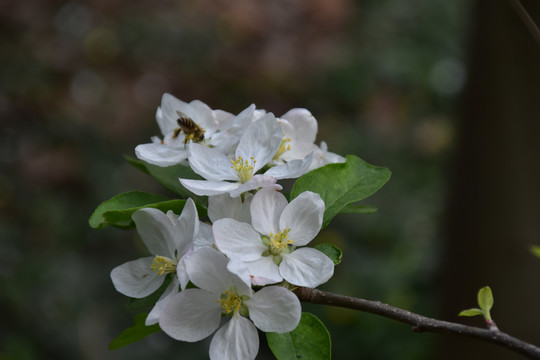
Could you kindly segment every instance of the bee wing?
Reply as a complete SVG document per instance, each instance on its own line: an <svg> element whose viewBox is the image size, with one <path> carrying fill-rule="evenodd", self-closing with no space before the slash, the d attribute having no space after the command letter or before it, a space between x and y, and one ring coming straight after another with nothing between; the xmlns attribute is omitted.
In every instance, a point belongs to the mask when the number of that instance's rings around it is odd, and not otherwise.
<svg viewBox="0 0 540 360"><path fill-rule="evenodd" d="M184 113L178 110L176 110L177 115L181 118L189 118L189 116L188 116Z"/></svg>

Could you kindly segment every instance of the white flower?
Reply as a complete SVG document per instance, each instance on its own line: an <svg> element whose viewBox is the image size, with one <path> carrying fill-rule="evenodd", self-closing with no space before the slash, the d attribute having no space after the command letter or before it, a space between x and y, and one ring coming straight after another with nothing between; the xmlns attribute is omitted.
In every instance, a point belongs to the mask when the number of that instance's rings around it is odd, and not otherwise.
<svg viewBox="0 0 540 360"><path fill-rule="evenodd" d="M177 121L179 117L177 111L182 112L194 121L204 132L204 142L208 142L217 130L218 124L211 108L199 100L195 100L190 103L186 103L169 94L165 93L162 97L161 107L158 107L156 114L156 120L163 136L161 141L158 137L152 137L152 143L138 145L135 149L136 156L140 159L152 164L164 167L183 163L185 164L188 154L185 142L185 134L179 131L179 125Z"/></svg>
<svg viewBox="0 0 540 360"><path fill-rule="evenodd" d="M314 142L316 137L318 125L316 120L313 116L307 109L300 108L296 108L290 110L282 116L278 120L284 131L281 145L273 160L276 164L287 162L298 159L303 159L317 148Z"/></svg>
<svg viewBox="0 0 540 360"><path fill-rule="evenodd" d="M284 131L283 140L280 148L273 159L273 163L279 164L297 159L302 159L312 153L313 158L308 171L315 169L330 163L336 163L345 162L345 158L334 153L328 151L327 145L323 140L319 147L314 143L316 138L318 126L317 122L309 110L302 108L293 108L286 113L278 120Z"/></svg>
<svg viewBox="0 0 540 360"><path fill-rule="evenodd" d="M283 287L275 286L266 287L255 293L235 275L226 270L227 258L212 248L207 247L195 251L186 261L186 268L192 282L199 287L184 290L172 296L164 309L159 322L161 329L174 339L191 342L199 341L211 335L219 326L223 316L230 319L215 334L210 345L210 359L255 359L258 352L259 341L256 327L265 332L276 332L283 333L291 331L299 324L301 308L298 298L291 292Z"/></svg>
<svg viewBox="0 0 540 360"><path fill-rule="evenodd" d="M229 269L237 274L246 282L250 281L256 285L263 285L280 282L284 279L293 285L309 287L315 287L325 282L333 275L334 267L332 260L318 250L304 247L296 248L308 244L318 233L321 227L325 206L323 201L318 194L307 191L302 193L289 204L286 199L281 193L268 189L262 189L254 195L251 205L252 225L232 219L220 219L213 224L215 242L218 248L231 259Z"/></svg>
<svg viewBox="0 0 540 360"><path fill-rule="evenodd" d="M273 115L269 113L249 125L242 137L236 149L234 159L231 159L219 151L196 144L192 144L189 149L189 163L192 169L207 180L198 180L180 179L183 186L197 195L214 195L228 193L233 197L237 197L242 193L260 188L269 187L276 189L282 189L276 183L277 179L295 178L306 172L312 160L310 155L306 159L292 161L286 164L272 167L262 175L256 173L270 162L278 150L281 144L283 131Z"/></svg>
<svg viewBox="0 0 540 360"><path fill-rule="evenodd" d="M192 251L194 239L198 237L199 222L196 207L192 200L188 199L179 218L171 210L166 214L157 209L151 208L146 208L136 211L132 217L142 239L152 256L130 261L113 269L111 273L112 282L118 292L133 298L140 298L150 295L163 284L165 277L168 273L174 274L173 279L146 319L146 325L151 325L157 323L161 311L168 297L177 292L179 284L183 290L187 284L189 279L185 269L185 263L186 255Z"/></svg>
<svg viewBox="0 0 540 360"><path fill-rule="evenodd" d="M262 116L261 111L255 109L255 105L251 105L236 116L223 110L213 110L201 101L195 100L190 103L186 103L165 92L162 98L161 106L157 108L156 119L164 139L152 136L152 143L138 145L135 149L136 154L138 158L152 164L164 167L179 164L187 165L188 147L191 142L189 136L186 142L186 134L181 130L177 120L180 118L178 111L190 118L203 132L203 139L195 142L212 148L226 155L232 154L246 128L255 120Z"/></svg>
<svg viewBox="0 0 540 360"><path fill-rule="evenodd" d="M325 165L333 163L342 163L346 161L345 158L337 154L328 151L328 147L326 142L322 141L319 148L317 146L313 156L313 160L310 166L310 170L316 169Z"/></svg>

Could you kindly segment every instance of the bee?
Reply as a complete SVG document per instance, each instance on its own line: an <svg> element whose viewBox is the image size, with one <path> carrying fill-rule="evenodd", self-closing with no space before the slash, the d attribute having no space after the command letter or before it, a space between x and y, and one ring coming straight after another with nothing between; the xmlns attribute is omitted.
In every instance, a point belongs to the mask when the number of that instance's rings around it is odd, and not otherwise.
<svg viewBox="0 0 540 360"><path fill-rule="evenodd" d="M177 110L178 117L177 121L180 128L175 129L173 134L173 138L177 137L181 131L186 135L184 141L184 146L189 140L193 140L195 142L200 142L204 140L204 132L206 131L197 124L188 116L182 112Z"/></svg>

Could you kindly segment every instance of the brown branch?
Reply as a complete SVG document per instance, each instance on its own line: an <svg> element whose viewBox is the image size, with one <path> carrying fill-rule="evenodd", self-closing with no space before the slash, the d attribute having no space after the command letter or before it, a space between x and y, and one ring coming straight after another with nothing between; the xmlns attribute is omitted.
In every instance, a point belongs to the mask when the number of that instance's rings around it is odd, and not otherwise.
<svg viewBox="0 0 540 360"><path fill-rule="evenodd" d="M533 36L540 46L540 31L534 21L520 2L519 0L508 0L510 4L514 9L515 11L529 31Z"/></svg>
<svg viewBox="0 0 540 360"><path fill-rule="evenodd" d="M375 314L407 324L411 325L414 332L422 332L450 333L478 339L500 345L513 351L527 356L532 359L540 359L540 348L511 336L495 328L489 329L485 329L433 319L398 308L376 301L372 301L325 292L315 289L300 287L293 291L301 301L310 303L328 305L352 309Z"/></svg>

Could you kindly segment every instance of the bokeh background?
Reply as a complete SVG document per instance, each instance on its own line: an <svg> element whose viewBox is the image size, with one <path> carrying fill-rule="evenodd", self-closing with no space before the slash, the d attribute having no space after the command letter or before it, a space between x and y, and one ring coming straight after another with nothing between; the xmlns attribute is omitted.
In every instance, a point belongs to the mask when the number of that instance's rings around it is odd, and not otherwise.
<svg viewBox="0 0 540 360"><path fill-rule="evenodd" d="M134 312L126 308L127 299L114 290L108 274L113 267L146 254L136 232L114 229L90 230L87 219L98 204L116 194L134 189L169 195L147 176L129 165L122 157L159 132L154 115L164 91L186 101L201 99L211 107L237 113L252 103L279 116L294 107L307 107L319 121L319 140L325 140L333 153L354 154L371 163L392 169L391 182L366 202L380 210L372 215L339 215L316 241L334 243L343 249L345 258L324 290L381 301L429 316L481 326L480 319L458 319L458 311L475 306L477 289L489 284L495 293L494 317L501 329L540 345L539 261L529 253L530 244L540 244L540 66L540 49L506 1L428 0L279 0L259 2L250 0L78 1L2 0L0 10L0 359L148 359L168 356L185 359L206 359L208 343L183 344L158 333L125 348L109 352L107 344L132 323ZM408 326L368 314L307 304L304 308L320 317L331 331L334 359L520 359L509 351L454 336L413 333ZM540 23L540 4L534 0L522 1L535 20ZM272 359L263 343L259 358Z"/></svg>

